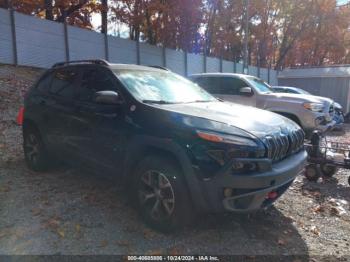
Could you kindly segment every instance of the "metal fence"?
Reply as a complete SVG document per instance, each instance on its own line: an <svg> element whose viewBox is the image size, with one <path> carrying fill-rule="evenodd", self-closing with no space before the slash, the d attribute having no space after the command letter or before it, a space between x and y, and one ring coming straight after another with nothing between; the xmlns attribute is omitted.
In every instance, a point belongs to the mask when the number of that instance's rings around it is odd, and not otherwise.
<svg viewBox="0 0 350 262"><path fill-rule="evenodd" d="M298 87L304 89L312 94L330 98L342 105L345 112L350 112L350 66L330 66L328 67L309 68L291 69L286 69L280 72L278 76L278 81L279 85L286 86Z"/></svg>
<svg viewBox="0 0 350 262"><path fill-rule="evenodd" d="M243 64L217 58L154 46L144 43L102 34L89 30L79 28L60 23L50 21L4 9L0 9L0 63L33 66L46 68L59 61L67 61L72 60L102 58L114 63L126 63L164 66L179 74L186 76L194 73L213 72L243 73ZM253 66L249 66L248 73L259 77L272 84L277 84L277 71L264 68L257 68Z"/></svg>

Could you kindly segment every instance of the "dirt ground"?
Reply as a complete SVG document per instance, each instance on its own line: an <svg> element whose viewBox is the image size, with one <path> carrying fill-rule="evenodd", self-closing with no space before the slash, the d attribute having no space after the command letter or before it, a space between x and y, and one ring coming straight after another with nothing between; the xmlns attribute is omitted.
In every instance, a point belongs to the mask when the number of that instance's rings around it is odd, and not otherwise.
<svg viewBox="0 0 350 262"><path fill-rule="evenodd" d="M288 257L291 261L350 260L350 188L347 182L350 171L341 170L331 179L320 179L317 183L309 182L302 177L298 177L290 188L272 208L251 215L211 214L198 218L198 222L191 227L174 234L164 235L151 230L144 225L133 208L129 204L122 188L97 174L87 172L77 168L61 168L48 173L36 173L29 170L24 163L21 145L21 129L14 121L24 93L28 87L40 73L40 70L23 67L0 66L0 254L34 254L38 255L67 254L83 255L96 254L173 254L243 255L252 260L260 255L280 255L300 257ZM331 138L339 141L350 142L350 125L346 125L346 131L333 134Z"/></svg>

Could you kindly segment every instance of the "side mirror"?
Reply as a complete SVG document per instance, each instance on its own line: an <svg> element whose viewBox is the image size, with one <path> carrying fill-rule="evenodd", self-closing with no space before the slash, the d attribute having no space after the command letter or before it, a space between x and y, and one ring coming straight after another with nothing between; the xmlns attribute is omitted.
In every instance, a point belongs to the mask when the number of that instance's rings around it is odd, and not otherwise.
<svg viewBox="0 0 350 262"><path fill-rule="evenodd" d="M239 89L241 95L246 96L251 96L253 95L252 88L250 87L242 87L241 89L240 87L240 91Z"/></svg>
<svg viewBox="0 0 350 262"><path fill-rule="evenodd" d="M110 104L108 105L116 104L120 104L120 98L118 93L114 91L99 91L94 94L94 100L96 103L103 104Z"/></svg>

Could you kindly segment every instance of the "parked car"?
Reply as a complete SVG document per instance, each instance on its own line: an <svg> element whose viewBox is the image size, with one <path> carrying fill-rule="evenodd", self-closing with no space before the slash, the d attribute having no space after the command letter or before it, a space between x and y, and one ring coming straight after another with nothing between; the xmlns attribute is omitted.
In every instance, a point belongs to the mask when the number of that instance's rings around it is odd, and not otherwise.
<svg viewBox="0 0 350 262"><path fill-rule="evenodd" d="M334 110L333 103L329 100L322 99L314 96L298 94L293 94L275 93L267 83L256 77L242 74L222 73L204 73L190 76L191 80L198 84L210 93L224 100L240 104L256 107L274 112L282 115L294 121L303 128L306 133L310 134L315 130L325 131L332 128L336 122L333 120Z"/></svg>
<svg viewBox="0 0 350 262"><path fill-rule="evenodd" d="M334 100L330 100L330 103L334 102L333 103L334 107L334 115L333 120L335 121L335 125L334 128L337 129L342 129L345 119L342 106L338 103L332 101ZM277 93L284 93L299 94L312 95L312 94L300 88L293 87L279 86L272 86L272 90ZM324 99L329 99L324 97Z"/></svg>
<svg viewBox="0 0 350 262"><path fill-rule="evenodd" d="M298 94L313 95L308 92L300 88L293 87L279 86L271 86L271 88L274 92L279 93L285 93Z"/></svg>
<svg viewBox="0 0 350 262"><path fill-rule="evenodd" d="M35 171L47 170L54 159L61 159L99 170L99 174L110 174L124 183L142 216L149 225L161 231L170 231L190 223L196 213L228 211L237 212L247 212L267 207L283 194L299 173L303 170L307 155L303 147L304 134L301 128L289 119L270 112L220 101L192 82L178 75L166 70L144 66L113 64L98 60L88 60L57 64L43 74L26 95L23 107L18 116L18 121L23 124L24 152L27 165Z"/></svg>

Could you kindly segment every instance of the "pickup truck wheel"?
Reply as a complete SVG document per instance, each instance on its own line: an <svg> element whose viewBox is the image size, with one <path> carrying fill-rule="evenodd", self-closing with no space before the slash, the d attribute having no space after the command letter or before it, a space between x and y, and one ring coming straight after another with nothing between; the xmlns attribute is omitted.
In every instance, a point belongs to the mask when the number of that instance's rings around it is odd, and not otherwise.
<svg viewBox="0 0 350 262"><path fill-rule="evenodd" d="M306 178L310 181L312 181L316 182L319 178L321 175L319 169L316 164L310 164L305 167L305 174Z"/></svg>
<svg viewBox="0 0 350 262"><path fill-rule="evenodd" d="M45 146L38 131L34 128L33 127L29 127L24 130L23 139L24 139L23 144L23 148L26 162L29 168L35 171L40 172L45 171L48 169L49 165L49 159L47 151Z"/></svg>
<svg viewBox="0 0 350 262"><path fill-rule="evenodd" d="M322 164L321 167L322 175L326 176L327 177L332 177L338 170L339 169L335 166L331 164Z"/></svg>
<svg viewBox="0 0 350 262"><path fill-rule="evenodd" d="M151 156L144 159L139 165L135 174L136 191L133 192L136 196L136 203L139 211L145 222L155 229L165 233L174 231L176 229L186 226L192 221L194 214L190 197L180 169L169 159L162 157Z"/></svg>

